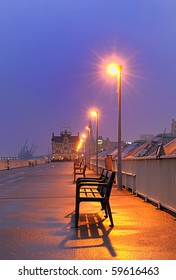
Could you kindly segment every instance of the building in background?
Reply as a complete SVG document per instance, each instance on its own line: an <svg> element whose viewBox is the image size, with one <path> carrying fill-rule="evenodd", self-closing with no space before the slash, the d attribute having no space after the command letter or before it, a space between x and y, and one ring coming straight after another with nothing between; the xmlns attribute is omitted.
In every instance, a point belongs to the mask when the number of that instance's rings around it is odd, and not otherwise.
<svg viewBox="0 0 176 280"><path fill-rule="evenodd" d="M176 133L176 120L172 119L171 128L171 134L175 135Z"/></svg>
<svg viewBox="0 0 176 280"><path fill-rule="evenodd" d="M74 160L77 156L77 151L76 151L80 141L79 133L75 136L72 135L71 132L66 129L65 129L61 131L59 136L56 135L55 136L53 131L51 140L52 152L52 161L61 161L65 160L67 161Z"/></svg>

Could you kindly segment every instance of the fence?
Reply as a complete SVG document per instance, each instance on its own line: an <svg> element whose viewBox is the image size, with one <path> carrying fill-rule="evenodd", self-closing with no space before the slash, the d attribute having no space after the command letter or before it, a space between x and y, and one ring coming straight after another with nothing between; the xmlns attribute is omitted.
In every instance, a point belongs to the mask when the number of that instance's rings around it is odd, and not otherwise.
<svg viewBox="0 0 176 280"><path fill-rule="evenodd" d="M134 193L143 197L144 197L145 201L149 200L157 204L158 208L163 207L176 213L176 158L164 156L158 160L154 157L123 159L122 162L122 183L125 188L130 190ZM99 170L106 167L106 161L101 159L99 161ZM113 170L117 171L117 160L113 160ZM91 161L91 165L94 170L95 162Z"/></svg>

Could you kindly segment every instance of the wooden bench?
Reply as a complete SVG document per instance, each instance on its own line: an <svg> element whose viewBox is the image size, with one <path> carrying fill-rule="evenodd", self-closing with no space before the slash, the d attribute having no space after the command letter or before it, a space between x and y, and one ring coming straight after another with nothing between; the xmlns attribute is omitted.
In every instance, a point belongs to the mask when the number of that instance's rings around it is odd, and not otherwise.
<svg viewBox="0 0 176 280"><path fill-rule="evenodd" d="M115 177L115 171L108 171L107 179L103 182L81 182L76 185L76 191L75 220L75 227L78 228L79 216L79 210L80 202L84 201L85 202L99 202L101 203L101 207L105 212L105 218L109 217L111 223L110 226L112 227L114 226L113 221L110 205L109 200L111 192Z"/></svg>
<svg viewBox="0 0 176 280"><path fill-rule="evenodd" d="M81 169L81 168L83 164L82 160L81 162L77 161L74 161L74 171L80 169Z"/></svg>
<svg viewBox="0 0 176 280"><path fill-rule="evenodd" d="M98 177L81 177L77 178L76 183L77 185L82 182L95 182L93 181L98 182L103 182L107 179L108 171L107 169L103 169L100 176Z"/></svg>
<svg viewBox="0 0 176 280"><path fill-rule="evenodd" d="M85 177L85 173L86 171L87 165L84 165L82 169L81 167L78 169L74 169L74 183L76 180L76 176L79 175L83 175L81 176Z"/></svg>

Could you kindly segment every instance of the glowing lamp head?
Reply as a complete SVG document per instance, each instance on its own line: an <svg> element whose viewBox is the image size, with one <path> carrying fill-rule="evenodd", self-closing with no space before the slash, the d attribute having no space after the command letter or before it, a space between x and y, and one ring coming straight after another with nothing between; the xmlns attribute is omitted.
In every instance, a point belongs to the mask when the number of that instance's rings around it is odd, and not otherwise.
<svg viewBox="0 0 176 280"><path fill-rule="evenodd" d="M121 71L122 67L119 65L114 63L110 63L110 65L109 63L106 70L108 74L112 76L116 75Z"/></svg>
<svg viewBox="0 0 176 280"><path fill-rule="evenodd" d="M82 138L85 139L86 137L86 135L84 134L82 134Z"/></svg>
<svg viewBox="0 0 176 280"><path fill-rule="evenodd" d="M98 113L97 111L91 111L91 116L93 117L97 117Z"/></svg>

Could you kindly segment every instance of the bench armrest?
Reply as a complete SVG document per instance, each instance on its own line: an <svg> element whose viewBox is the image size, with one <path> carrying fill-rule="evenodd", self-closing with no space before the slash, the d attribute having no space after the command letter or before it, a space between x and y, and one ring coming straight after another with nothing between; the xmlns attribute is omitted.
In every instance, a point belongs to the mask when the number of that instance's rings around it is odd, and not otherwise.
<svg viewBox="0 0 176 280"><path fill-rule="evenodd" d="M103 186L107 186L107 183L101 182L82 182L77 184L76 183L76 188L87 187L91 187L96 186L94 187Z"/></svg>
<svg viewBox="0 0 176 280"><path fill-rule="evenodd" d="M88 178L84 177L86 178L80 178L79 180L79 177L76 181L76 184L87 183L91 182L94 183L92 182L99 183L104 182L104 179L100 179L96 178L98 179Z"/></svg>

